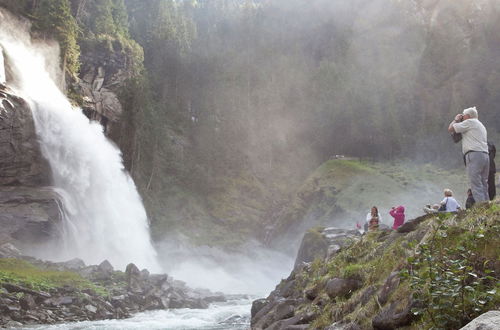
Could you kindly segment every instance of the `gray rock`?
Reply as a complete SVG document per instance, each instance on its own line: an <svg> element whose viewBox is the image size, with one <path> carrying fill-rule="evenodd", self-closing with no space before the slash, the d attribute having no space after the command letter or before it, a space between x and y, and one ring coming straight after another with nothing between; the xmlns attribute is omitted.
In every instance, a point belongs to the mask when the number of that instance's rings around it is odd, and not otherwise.
<svg viewBox="0 0 500 330"><path fill-rule="evenodd" d="M84 309L91 313L94 314L97 312L97 307L96 307L92 305L88 304L87 306L86 304L84 308L86 308Z"/></svg>
<svg viewBox="0 0 500 330"><path fill-rule="evenodd" d="M479 316L463 327L459 330L498 330L500 327L500 311L496 310L494 311L490 311L483 314Z"/></svg>
<svg viewBox="0 0 500 330"><path fill-rule="evenodd" d="M0 246L0 258L17 258L21 256L21 254L19 250L11 243L5 243L1 245Z"/></svg>
<svg viewBox="0 0 500 330"><path fill-rule="evenodd" d="M352 292L358 289L362 286L362 282L357 280L351 279L347 279L335 278L328 281L326 285L326 291L328 295L332 299L336 297L343 297L348 295Z"/></svg>
<svg viewBox="0 0 500 330"><path fill-rule="evenodd" d="M78 270L82 268L86 267L84 261L78 258L76 258L63 262L56 263L56 265L61 267L62 270Z"/></svg>
<svg viewBox="0 0 500 330"><path fill-rule="evenodd" d="M114 270L113 266L111 264L108 260L104 260L101 264L100 263L97 269L99 272L106 273L112 273Z"/></svg>
<svg viewBox="0 0 500 330"><path fill-rule="evenodd" d="M264 298L260 299L259 299L252 302L251 313L251 317L254 318L259 311L267 304L268 304L268 300Z"/></svg>
<svg viewBox="0 0 500 330"><path fill-rule="evenodd" d="M141 269L140 275L140 279L143 281L147 281L149 279L150 273L147 269L143 269L142 271Z"/></svg>
<svg viewBox="0 0 500 330"><path fill-rule="evenodd" d="M21 323L16 321L10 320L12 321L8 321L5 325L4 323L4 327L9 328L16 328L21 327L24 325Z"/></svg>
<svg viewBox="0 0 500 330"><path fill-rule="evenodd" d="M25 294L24 296L19 299L19 303L22 309L25 310L31 310L35 308L36 307L36 303L34 298L33 296L29 294Z"/></svg>
<svg viewBox="0 0 500 330"><path fill-rule="evenodd" d="M51 188L40 188L16 186L0 186L0 240L10 241L14 241L17 246L24 249L31 249L39 248L39 245L54 239L57 225L62 221L62 215L60 207L61 201L60 196ZM4 253L13 253L13 250L4 250Z"/></svg>
<svg viewBox="0 0 500 330"><path fill-rule="evenodd" d="M282 320L288 318L293 317L295 312L295 306L294 306L296 302L295 300L286 300L282 302L281 302L277 305L274 313L275 319L276 320Z"/></svg>
<svg viewBox="0 0 500 330"><path fill-rule="evenodd" d="M126 273L126 277L127 285L128 290L134 292L142 292L141 279L141 273L140 271L135 264L131 263L127 265L125 273Z"/></svg>

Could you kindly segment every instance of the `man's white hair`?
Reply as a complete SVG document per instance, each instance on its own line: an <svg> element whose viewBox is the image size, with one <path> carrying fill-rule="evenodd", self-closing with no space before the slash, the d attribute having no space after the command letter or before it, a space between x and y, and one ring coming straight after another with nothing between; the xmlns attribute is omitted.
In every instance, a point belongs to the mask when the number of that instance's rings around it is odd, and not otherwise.
<svg viewBox="0 0 500 330"><path fill-rule="evenodd" d="M463 111L463 115L468 115L472 118L478 118L478 112L476 108L477 107L472 107L468 108Z"/></svg>

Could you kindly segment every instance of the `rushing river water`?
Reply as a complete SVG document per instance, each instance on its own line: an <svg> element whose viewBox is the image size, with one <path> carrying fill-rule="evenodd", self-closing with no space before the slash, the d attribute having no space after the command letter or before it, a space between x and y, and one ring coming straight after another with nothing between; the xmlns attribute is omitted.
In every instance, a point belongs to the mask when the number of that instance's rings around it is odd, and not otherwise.
<svg viewBox="0 0 500 330"><path fill-rule="evenodd" d="M49 326L45 325L26 328L22 329L73 330L93 329L104 330L119 330L138 329L161 330L225 330L243 330L250 329L250 321L251 299L238 300L231 300L225 303L212 303L208 309L178 309L146 312L137 314L128 319L118 320L113 320L93 321L61 324Z"/></svg>

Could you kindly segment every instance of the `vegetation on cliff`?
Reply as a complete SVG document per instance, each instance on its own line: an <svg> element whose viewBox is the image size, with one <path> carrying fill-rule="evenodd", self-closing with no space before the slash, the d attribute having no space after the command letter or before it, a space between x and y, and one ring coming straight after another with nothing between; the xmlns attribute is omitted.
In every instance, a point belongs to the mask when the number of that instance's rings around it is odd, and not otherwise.
<svg viewBox="0 0 500 330"><path fill-rule="evenodd" d="M329 258L316 260L309 265L295 270L288 280L283 281L275 290L294 302L294 315L309 315L310 327L314 329L323 329L336 322L356 324L362 328L394 328L405 327L409 329L450 328L459 328L484 312L500 308L500 234L500 205L498 200L457 214L445 214L424 216L411 221L397 231L385 230L370 232ZM344 292L333 289L334 281L353 281L357 284ZM268 301L273 299L272 293Z"/></svg>

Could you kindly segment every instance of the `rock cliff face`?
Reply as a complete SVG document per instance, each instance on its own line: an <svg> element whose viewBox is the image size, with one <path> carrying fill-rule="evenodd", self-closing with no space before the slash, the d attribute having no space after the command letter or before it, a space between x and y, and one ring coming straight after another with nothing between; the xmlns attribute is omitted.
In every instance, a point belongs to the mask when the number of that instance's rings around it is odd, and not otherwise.
<svg viewBox="0 0 500 330"><path fill-rule="evenodd" d="M62 217L59 197L50 187L46 187L50 182L51 176L49 166L41 154L31 112L27 103L22 99L16 96L5 85L0 85L0 243L13 242L19 247L26 247L42 243L53 238L55 226L61 221Z"/></svg>
<svg viewBox="0 0 500 330"><path fill-rule="evenodd" d="M106 134L110 136L118 124L123 111L122 106L118 98L117 93L120 87L123 86L125 81L132 76L131 69L132 65L130 55L123 51L119 42L116 42L109 45L104 44L99 47L83 47L81 57L82 66L80 73L80 80L75 84L75 88L83 98L82 109L86 116L93 120L100 122L103 127ZM113 46L118 49L114 50Z"/></svg>
<svg viewBox="0 0 500 330"><path fill-rule="evenodd" d="M50 171L47 163L41 155L35 130L32 116L28 104L22 99L16 96L4 85L0 85L0 185L13 185L36 186L47 184L50 180Z"/></svg>

